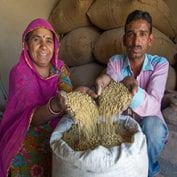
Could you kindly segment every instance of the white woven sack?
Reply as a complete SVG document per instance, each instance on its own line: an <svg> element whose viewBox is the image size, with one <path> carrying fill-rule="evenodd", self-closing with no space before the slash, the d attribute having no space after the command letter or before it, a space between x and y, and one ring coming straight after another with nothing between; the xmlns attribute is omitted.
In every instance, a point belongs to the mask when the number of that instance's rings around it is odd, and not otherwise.
<svg viewBox="0 0 177 177"><path fill-rule="evenodd" d="M125 124L125 126L130 128L133 126L138 126L138 131L134 134L133 139L133 143L122 143L121 146L115 146L111 148L106 148L102 146L99 146L93 150L81 151L75 151L70 148L61 138L64 132L68 130L71 126L73 122L71 119L66 116L66 117L62 119L54 131L51 136L50 143L53 153L53 177L141 177L147 177L148 173L148 160L147 153L146 140L145 136L142 132L136 121L131 118L127 116L121 116L119 120L120 121Z"/></svg>

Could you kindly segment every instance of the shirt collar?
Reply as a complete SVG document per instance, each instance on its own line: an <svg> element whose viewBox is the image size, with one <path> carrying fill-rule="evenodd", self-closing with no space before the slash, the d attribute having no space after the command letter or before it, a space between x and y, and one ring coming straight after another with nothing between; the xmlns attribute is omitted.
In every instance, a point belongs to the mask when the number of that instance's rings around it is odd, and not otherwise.
<svg viewBox="0 0 177 177"><path fill-rule="evenodd" d="M153 70L153 64L152 66L151 61L147 54L145 54L145 59L143 64L142 71ZM123 68L126 69L128 67L130 70L130 64L129 60L127 56L124 56L124 61Z"/></svg>

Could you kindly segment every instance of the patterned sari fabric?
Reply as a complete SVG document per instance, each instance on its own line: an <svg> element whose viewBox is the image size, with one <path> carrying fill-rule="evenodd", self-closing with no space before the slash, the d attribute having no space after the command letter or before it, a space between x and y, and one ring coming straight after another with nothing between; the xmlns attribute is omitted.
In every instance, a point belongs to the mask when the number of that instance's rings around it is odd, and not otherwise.
<svg viewBox="0 0 177 177"><path fill-rule="evenodd" d="M1 149L0 154L0 177L5 177L9 175L14 176L26 177L30 176L41 177L46 177L51 176L51 151L49 145L49 141L51 133L60 119L59 117L55 117L48 122L42 125L36 127L31 124L31 120L34 112L37 107L47 104L49 99L57 94L58 90L64 89L68 91L72 90L72 86L69 78L69 74L63 62L58 59L58 49L59 43L57 35L51 25L45 19L36 19L30 23L24 32L22 40L23 48L19 61L16 66L13 67L10 73L9 82L9 91L8 100L2 121L0 125L0 145ZM44 28L52 31L54 35L54 53L51 61L52 67L50 76L46 78L42 78L36 70L28 53L25 39L28 33L38 28Z"/></svg>
<svg viewBox="0 0 177 177"><path fill-rule="evenodd" d="M33 127L31 126L27 133L24 143L20 151L15 157L11 166L10 172L10 176L13 177L50 177L51 175L51 167L52 161L51 152L49 144L50 134L51 134L53 129L50 125L50 124L46 124L39 127Z"/></svg>
<svg viewBox="0 0 177 177"><path fill-rule="evenodd" d="M47 123L38 127L35 127L31 125L28 131L21 150L20 151L15 157L11 166L10 172L10 176L13 177L50 177L51 175L52 165L51 167L52 161L52 153L50 147L49 140L50 142L50 136L53 130L52 125L51 127L50 122ZM64 90L68 92L72 91L72 86L69 77L69 73L64 64L61 70L62 71L59 75L58 90ZM51 71L51 74L55 74L53 73ZM53 70L54 72L54 67Z"/></svg>

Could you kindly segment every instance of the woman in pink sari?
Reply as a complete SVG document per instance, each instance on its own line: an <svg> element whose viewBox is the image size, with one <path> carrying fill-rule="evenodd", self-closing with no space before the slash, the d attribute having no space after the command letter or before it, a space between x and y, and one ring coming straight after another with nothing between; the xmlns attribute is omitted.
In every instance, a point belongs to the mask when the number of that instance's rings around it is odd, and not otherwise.
<svg viewBox="0 0 177 177"><path fill-rule="evenodd" d="M10 73L9 82L9 96L4 115L0 125L0 177L12 176L29 177L27 176L38 177L46 177L51 176L51 152L49 144L50 136L57 123L60 119L63 112L65 112L65 99L60 94L60 90L71 91L72 87L67 70L63 62L58 59L58 51L59 43L57 35L52 26L44 19L34 19L28 26L24 32L22 39L23 49L19 61L16 66L13 67Z"/></svg>

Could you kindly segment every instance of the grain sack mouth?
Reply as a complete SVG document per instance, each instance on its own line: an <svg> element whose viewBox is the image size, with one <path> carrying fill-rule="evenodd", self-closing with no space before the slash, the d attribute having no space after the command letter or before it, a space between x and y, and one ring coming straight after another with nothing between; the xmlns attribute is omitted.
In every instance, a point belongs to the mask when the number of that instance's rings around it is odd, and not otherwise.
<svg viewBox="0 0 177 177"><path fill-rule="evenodd" d="M111 147L106 147L102 145L98 145L96 148L83 151L75 151L63 140L66 132L71 130L71 127L75 124L72 118L68 116L63 117L58 125L52 134L50 141L51 146L53 154L53 177L57 176L64 177L82 176L86 177L90 177L94 175L96 177L100 177L100 175L103 177L115 177L118 175L122 177L130 177L133 173L133 177L139 177L143 171L142 177L146 177L147 175L148 164L147 149L146 140L145 136L142 132L141 129L136 121L130 117L121 115L122 116L118 116L118 125L122 125L122 129L126 132L129 130L132 135L129 142L124 142L120 145L116 145ZM124 167L126 163L126 168ZM140 164L137 166L136 164Z"/></svg>
<svg viewBox="0 0 177 177"><path fill-rule="evenodd" d="M138 132L138 125L133 122L128 121L123 122L119 119L119 115L116 116L118 117L114 116L114 121L109 123L105 121L100 117L100 122L97 123L95 129L96 127L96 131L90 135L86 135L80 130L80 126L77 124L72 124L71 128L66 132L63 135L62 139L75 151L83 151L92 150L98 147L99 146L103 146L107 148L110 148L115 146L119 146L123 143L130 143L134 142L133 135Z"/></svg>
<svg viewBox="0 0 177 177"><path fill-rule="evenodd" d="M94 150L97 146L101 145L108 148L115 146L120 146L123 142L127 142L131 143L133 141L132 139L133 133L136 133L135 129L130 131L128 126L123 127L118 121L119 115L127 108L131 101L132 97L128 89L124 85L123 83L117 83L112 80L109 85L102 89L100 95L96 101L90 96L84 92L78 91L74 91L66 94L66 103L68 108L67 110L70 115L74 117L75 123L70 130L64 133L63 139L73 150L78 151Z"/></svg>

